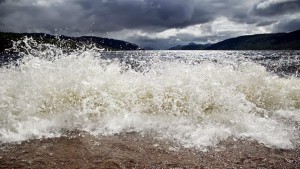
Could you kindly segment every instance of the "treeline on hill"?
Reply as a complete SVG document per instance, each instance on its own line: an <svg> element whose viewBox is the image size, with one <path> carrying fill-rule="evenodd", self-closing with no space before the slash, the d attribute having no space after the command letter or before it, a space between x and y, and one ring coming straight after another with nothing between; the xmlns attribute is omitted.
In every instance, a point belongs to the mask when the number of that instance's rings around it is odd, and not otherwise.
<svg viewBox="0 0 300 169"><path fill-rule="evenodd" d="M178 45L170 48L169 50L203 50L209 47L211 44L200 44L190 43L187 45Z"/></svg>
<svg viewBox="0 0 300 169"><path fill-rule="evenodd" d="M170 50L300 50L300 30L299 30L289 33L264 34L252 35L242 36L225 40L211 45L206 45L197 44L199 45L193 44L191 44L183 46L178 46L170 48Z"/></svg>
<svg viewBox="0 0 300 169"><path fill-rule="evenodd" d="M55 36L47 34L41 33L10 33L0 32L0 53L5 51L13 46L13 41L18 41L25 37L31 38L29 37L31 37L36 41L40 43L44 43L53 44L58 46L64 49L75 49L82 45L88 45L92 44L99 48L103 48L107 50L137 50L141 49L137 45L124 41L105 38L89 36L75 37L70 37L61 35L59 36Z"/></svg>

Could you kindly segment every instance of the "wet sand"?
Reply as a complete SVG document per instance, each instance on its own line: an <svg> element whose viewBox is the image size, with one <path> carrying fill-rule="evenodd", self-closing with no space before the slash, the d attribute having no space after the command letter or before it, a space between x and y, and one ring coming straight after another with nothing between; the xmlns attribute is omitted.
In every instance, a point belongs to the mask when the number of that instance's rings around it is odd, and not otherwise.
<svg viewBox="0 0 300 169"><path fill-rule="evenodd" d="M19 144L4 144L0 145L0 168L81 168L174 168L262 168L300 168L300 149L298 148L292 150L288 150L269 148L255 142L242 140L236 141L230 140L223 142L216 148L210 148L205 152L194 149L184 148L177 144L166 140L158 140L148 136L141 137L141 135L134 133L130 133L118 135L108 136L98 138L87 134L73 134L64 137L45 139L40 139L23 142Z"/></svg>

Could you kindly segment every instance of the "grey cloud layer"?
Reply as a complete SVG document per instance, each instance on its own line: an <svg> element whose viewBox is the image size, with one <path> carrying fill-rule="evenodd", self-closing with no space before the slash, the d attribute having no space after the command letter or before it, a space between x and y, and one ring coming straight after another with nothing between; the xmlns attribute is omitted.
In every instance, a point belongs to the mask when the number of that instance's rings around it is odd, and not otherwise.
<svg viewBox="0 0 300 169"><path fill-rule="evenodd" d="M282 21L277 24L276 29L279 32L286 32L286 31L288 32L300 29L300 17L299 19L295 19L287 21Z"/></svg>
<svg viewBox="0 0 300 169"><path fill-rule="evenodd" d="M107 30L114 29L116 30L126 28L155 28L164 28L183 27L197 23L201 23L209 21L211 19L209 11L201 10L194 10L192 0L186 0L185 3L179 3L183 1L177 0L167 1L149 0L145 1L135 0L122 1L114 0L104 2L102 1L97 1L93 4L86 4L86 1L79 1L87 12L88 16L96 16L91 20L94 20L97 25L103 24L104 25L108 25ZM105 28L102 29L105 31Z"/></svg>
<svg viewBox="0 0 300 169"><path fill-rule="evenodd" d="M171 28L181 28L192 25L209 22L218 16L225 15L230 15L229 12L232 5L241 5L238 0L231 0L224 2L220 0L147 0L65 0L60 3L56 4L50 1L29 0L25 1L8 1L1 4L0 9L0 19L8 29L15 31L21 31L27 28L31 25L33 29L48 29L53 32L53 28L70 28L74 31L84 32L88 30L101 32L114 31L125 29L144 29L148 31L156 31ZM232 13L239 13L243 8L241 6ZM44 2L44 7L40 2Z"/></svg>
<svg viewBox="0 0 300 169"><path fill-rule="evenodd" d="M285 21L281 21L277 16L283 14L291 14L299 13L300 0L289 0L285 1L271 0L253 0L249 1L233 0L131 0L38 0L0 0L0 31L25 32L38 32L55 33L55 30L63 29L66 33L71 34L78 33L79 35L93 33L101 35L107 32L116 32L128 29L135 31L136 30L146 33L160 32L172 28L181 29L188 26L212 22L217 18L222 16L234 21L247 24L255 24L258 26L265 26L274 24L274 22L278 22L276 30L289 30L297 26L297 22L292 18L291 22ZM144 36L136 36L142 39L132 38L137 42L143 41ZM179 35L179 37L194 39L189 35ZM173 41L176 37L171 37L168 41ZM219 34L214 36L218 38Z"/></svg>
<svg viewBox="0 0 300 169"><path fill-rule="evenodd" d="M253 10L253 13L257 15L265 16L269 16L285 14L289 14L293 13L298 12L300 11L300 0L288 0L286 1L280 1L276 2L276 1L272 3L272 1L268 3L264 3L266 4L264 5L261 3L256 5ZM263 2L267 2L269 1L265 1Z"/></svg>

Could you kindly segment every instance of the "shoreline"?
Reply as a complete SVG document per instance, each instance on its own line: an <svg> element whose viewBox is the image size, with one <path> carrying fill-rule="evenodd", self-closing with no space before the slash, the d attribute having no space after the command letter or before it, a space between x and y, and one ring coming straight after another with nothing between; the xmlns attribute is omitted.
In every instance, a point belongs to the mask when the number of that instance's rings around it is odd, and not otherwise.
<svg viewBox="0 0 300 169"><path fill-rule="evenodd" d="M239 140L235 141L231 140L224 141L216 148L208 148L207 151L200 151L193 148L185 148L176 143L165 140L159 140L149 136L142 136L136 133L130 133L108 136L95 137L88 134L82 134L75 133L55 138L36 139L15 144L10 143L0 144L0 168L241 168L300 168L300 148L289 150L269 148L254 141L244 140Z"/></svg>

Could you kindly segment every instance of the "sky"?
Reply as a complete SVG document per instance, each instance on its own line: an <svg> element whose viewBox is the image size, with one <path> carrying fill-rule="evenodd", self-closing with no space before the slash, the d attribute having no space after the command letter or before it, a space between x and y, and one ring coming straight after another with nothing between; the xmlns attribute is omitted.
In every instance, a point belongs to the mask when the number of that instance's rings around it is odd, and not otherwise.
<svg viewBox="0 0 300 169"><path fill-rule="evenodd" d="M5 32L18 32L61 34L71 36L99 36L128 41L145 48L164 49L177 45L184 45L192 42L200 44L215 43L233 37L244 35L264 33L289 32L300 29L300 0L0 0L0 31Z"/></svg>

